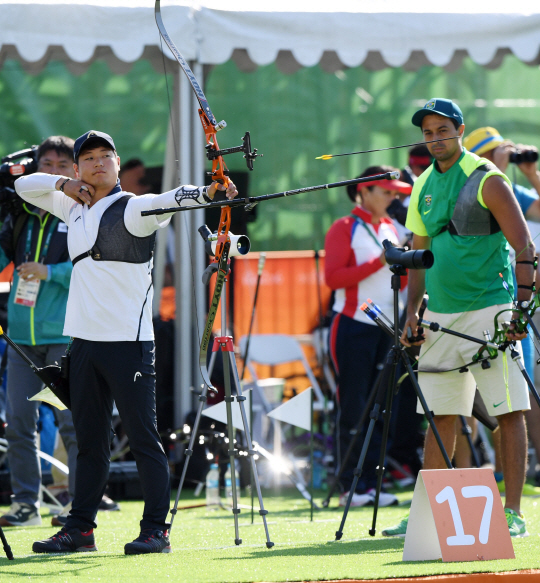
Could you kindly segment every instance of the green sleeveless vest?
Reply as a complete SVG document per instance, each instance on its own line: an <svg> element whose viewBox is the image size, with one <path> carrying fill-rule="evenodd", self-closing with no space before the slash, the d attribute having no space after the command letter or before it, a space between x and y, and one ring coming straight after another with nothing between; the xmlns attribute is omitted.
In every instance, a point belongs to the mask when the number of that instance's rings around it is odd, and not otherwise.
<svg viewBox="0 0 540 583"><path fill-rule="evenodd" d="M431 237L431 249L435 257L434 266L426 272L426 286L430 299L430 310L441 313L454 313L481 309L492 305L509 303L510 297L502 285L498 274L502 273L512 292L513 286L509 257L509 245L492 215L483 202L482 189L487 178L494 175L501 176L510 184L506 176L486 160L464 150L459 160L446 173L440 173L433 164L419 177L414 187L410 204L415 206L416 212L407 223L413 232Z"/></svg>

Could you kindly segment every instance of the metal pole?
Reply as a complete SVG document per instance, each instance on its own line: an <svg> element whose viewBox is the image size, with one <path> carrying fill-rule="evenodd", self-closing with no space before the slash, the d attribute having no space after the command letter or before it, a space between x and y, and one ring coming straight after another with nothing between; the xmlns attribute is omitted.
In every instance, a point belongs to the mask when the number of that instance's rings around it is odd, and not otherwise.
<svg viewBox="0 0 540 583"><path fill-rule="evenodd" d="M314 504L313 500L314 492L314 448L313 429L314 399L314 393L313 388L311 388L310 403L310 465L311 469L310 492L311 499L310 506L310 521L313 522L313 514Z"/></svg>
<svg viewBox="0 0 540 583"><path fill-rule="evenodd" d="M182 426L186 415L191 408L192 364L193 347L192 342L192 287L189 246L188 242L190 238L189 227L189 221L181 220L179 215L175 220L175 275L174 279L176 292L175 349L175 410L174 420L177 427ZM191 99L191 87L183 74L178 77L177 97L179 112L179 162L180 174L178 178L178 183L189 183L191 172L191 147L190 138L192 113L190 109Z"/></svg>

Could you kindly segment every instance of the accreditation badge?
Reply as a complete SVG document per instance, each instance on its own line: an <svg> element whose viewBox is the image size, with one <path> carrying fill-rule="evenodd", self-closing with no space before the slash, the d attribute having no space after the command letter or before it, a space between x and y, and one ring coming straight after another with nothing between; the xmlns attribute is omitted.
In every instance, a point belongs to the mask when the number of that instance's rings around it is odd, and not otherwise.
<svg viewBox="0 0 540 583"><path fill-rule="evenodd" d="M29 280L19 279L14 299L14 304L30 307L30 308L35 307L39 291L41 280L37 278L33 278Z"/></svg>

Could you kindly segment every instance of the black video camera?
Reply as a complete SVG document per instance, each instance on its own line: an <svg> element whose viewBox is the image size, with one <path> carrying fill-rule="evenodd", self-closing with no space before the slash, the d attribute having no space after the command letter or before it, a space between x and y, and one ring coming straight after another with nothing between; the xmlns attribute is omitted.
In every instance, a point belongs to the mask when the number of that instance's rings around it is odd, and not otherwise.
<svg viewBox="0 0 540 583"><path fill-rule="evenodd" d="M31 174L37 172L37 145L30 148L19 151L6 156L1 159L0 172L0 220L3 221L8 214L15 216L19 214L23 211L23 201L16 193L14 187L15 180L22 176Z"/></svg>
<svg viewBox="0 0 540 583"><path fill-rule="evenodd" d="M537 162L539 158L539 154L537 150L533 148L528 148L520 150L516 150L510 153L509 160L510 163L519 164L526 162Z"/></svg>
<svg viewBox="0 0 540 583"><path fill-rule="evenodd" d="M383 241L383 246L385 250L385 256L386 262L390 265L399 265L408 269L428 269L432 267L434 262L434 254L429 250L408 250L402 247L396 247L387 239Z"/></svg>

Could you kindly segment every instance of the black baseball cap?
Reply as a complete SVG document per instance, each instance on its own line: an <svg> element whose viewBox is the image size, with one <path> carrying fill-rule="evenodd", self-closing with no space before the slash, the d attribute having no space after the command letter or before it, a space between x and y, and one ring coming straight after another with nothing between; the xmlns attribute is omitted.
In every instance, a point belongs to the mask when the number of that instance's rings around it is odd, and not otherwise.
<svg viewBox="0 0 540 583"><path fill-rule="evenodd" d="M116 148L112 138L106 133L94 130L90 130L81 136L75 141L74 148L74 159L77 163L82 146L89 147L91 142L104 142L107 146L111 148L116 152Z"/></svg>
<svg viewBox="0 0 540 583"><path fill-rule="evenodd" d="M455 120L460 125L464 124L462 112L458 105L448 99L440 98L435 98L428 101L423 108L419 110L413 115L412 120L413 125L420 127L422 126L422 121L426 115L436 114Z"/></svg>

